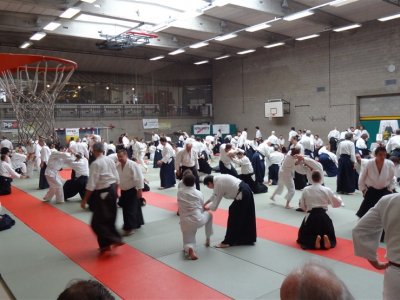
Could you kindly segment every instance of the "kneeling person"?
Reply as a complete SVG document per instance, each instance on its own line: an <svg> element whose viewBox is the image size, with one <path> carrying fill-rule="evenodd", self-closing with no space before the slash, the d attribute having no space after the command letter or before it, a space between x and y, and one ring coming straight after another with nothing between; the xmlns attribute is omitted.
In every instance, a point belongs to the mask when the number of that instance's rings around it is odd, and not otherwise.
<svg viewBox="0 0 400 300"><path fill-rule="evenodd" d="M312 174L312 178L313 184L305 188L301 197L299 205L307 214L302 223L299 229L297 243L299 243L303 249L329 249L336 246L336 240L335 233L332 221L326 213L329 204L333 207L341 207L342 201L340 198L335 196L330 188L321 185L322 179L322 174L318 171L314 171Z"/></svg>
<svg viewBox="0 0 400 300"><path fill-rule="evenodd" d="M198 258L194 250L194 247L196 243L196 233L198 228L205 226L206 242L207 248L210 244L210 237L213 233L212 222L212 215L209 211L204 211L203 207L204 203L203 195L195 186L196 178L188 169L184 173L182 180L183 185L180 185L177 196L178 202L178 207L180 218L180 225L183 237L184 250L189 259L194 260Z"/></svg>

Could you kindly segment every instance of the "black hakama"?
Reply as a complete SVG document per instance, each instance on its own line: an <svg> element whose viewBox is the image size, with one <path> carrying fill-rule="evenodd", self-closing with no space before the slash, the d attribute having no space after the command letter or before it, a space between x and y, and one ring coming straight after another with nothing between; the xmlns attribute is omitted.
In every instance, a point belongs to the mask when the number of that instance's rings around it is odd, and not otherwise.
<svg viewBox="0 0 400 300"><path fill-rule="evenodd" d="M71 179L66 181L63 187L64 199L66 200L73 197L77 194L79 193L79 194L82 200L83 199L86 189L86 185L88 180L88 176L80 176L79 178L75 177Z"/></svg>
<svg viewBox="0 0 400 300"><path fill-rule="evenodd" d="M400 158L400 149L398 148L394 149L390 154L390 156L395 156Z"/></svg>
<svg viewBox="0 0 400 300"><path fill-rule="evenodd" d="M121 190L121 196L119 199L118 205L122 207L123 217L124 223L123 230L127 231L131 231L131 230L140 228L144 224L144 220L141 207L141 202L137 196L137 191L134 187L132 189L124 191Z"/></svg>
<svg viewBox="0 0 400 300"><path fill-rule="evenodd" d="M310 149L305 149L304 152L305 156L312 158L314 158L314 154L313 151L309 150Z"/></svg>
<svg viewBox="0 0 400 300"><path fill-rule="evenodd" d="M117 202L116 204L117 196L116 187L114 183L110 187L100 190L95 190L92 195L91 200L91 209L93 210L93 214L91 222L91 227L97 237L98 242L100 249L110 246L113 244L121 243L122 241L121 237L116 228L115 223L117 215ZM104 193L108 193L103 199L100 195Z"/></svg>
<svg viewBox="0 0 400 300"><path fill-rule="evenodd" d="M307 176L299 173L297 172L295 172L294 182L296 191L297 190L302 190L306 187L308 182L307 180Z"/></svg>
<svg viewBox="0 0 400 300"><path fill-rule="evenodd" d="M201 154L201 156L198 160L199 164L199 172L201 172L207 174L211 174L212 170L211 166L209 165L208 160L209 158L207 153L205 152L207 151L203 151Z"/></svg>
<svg viewBox="0 0 400 300"><path fill-rule="evenodd" d="M0 175L0 195L7 195L11 194L11 182L13 181L12 178L7 177L3 176Z"/></svg>
<svg viewBox="0 0 400 300"><path fill-rule="evenodd" d="M180 174L181 174L179 179L181 180L184 172L185 171L189 169L195 177L195 181L196 189L200 191L200 181L199 177L198 172L195 166L191 167L181 166L180 169Z"/></svg>
<svg viewBox="0 0 400 300"><path fill-rule="evenodd" d="M334 161L331 160L328 154L324 153L321 153L319 156L319 161L323 167L324 171L326 172L328 177L333 177L337 176L338 172L338 169Z"/></svg>
<svg viewBox="0 0 400 300"><path fill-rule="evenodd" d="M278 164L273 164L269 166L268 171L268 178L271 183L271 185L277 185L279 177L279 170L280 168Z"/></svg>
<svg viewBox="0 0 400 300"><path fill-rule="evenodd" d="M265 185L261 183L254 181L252 177L252 174L241 174L239 175L239 179L240 179L248 185L254 194L268 193L268 187Z"/></svg>
<svg viewBox="0 0 400 300"><path fill-rule="evenodd" d="M332 221L326 212L325 208L318 207L312 209L304 219L299 229L297 243L300 244L303 249L315 249L315 244L318 234L321 238L321 249L325 249L324 241L323 236L327 235L330 241L331 247L329 248L334 248L336 245L336 239L334 227Z"/></svg>
<svg viewBox="0 0 400 300"><path fill-rule="evenodd" d="M375 206L380 199L384 196L389 194L393 194L387 188L381 189L380 190L370 187L369 187L366 192L362 203L359 209L356 214L359 218L363 217L371 208Z"/></svg>
<svg viewBox="0 0 400 300"><path fill-rule="evenodd" d="M264 181L265 173L265 167L264 158L265 158L261 153L257 152L255 152L252 157L251 160L251 161L255 176L255 181L261 183L265 182Z"/></svg>
<svg viewBox="0 0 400 300"><path fill-rule="evenodd" d="M40 168L39 181L39 189L45 189L49 188L49 185L45 176L45 171L47 167L47 164L45 163L42 164L44 165Z"/></svg>
<svg viewBox="0 0 400 300"><path fill-rule="evenodd" d="M239 186L239 190L242 194L242 199L233 201L229 208L229 213L227 225L227 229L224 241L221 243L228 244L232 246L237 245L253 245L256 241L257 237L256 230L256 220L254 199L253 194L250 188L246 183L242 181Z"/></svg>
<svg viewBox="0 0 400 300"><path fill-rule="evenodd" d="M162 159L162 150L158 149L157 149L154 154L153 167L154 168L160 168L157 164L158 161Z"/></svg>
<svg viewBox="0 0 400 300"><path fill-rule="evenodd" d="M330 151L334 153L336 153L337 149L338 139L337 139L333 137L332 136L329 140L330 147Z"/></svg>
<svg viewBox="0 0 400 300"><path fill-rule="evenodd" d="M235 168L231 165L231 168L229 169L226 167L222 161L219 161L219 169L221 174L228 174L238 178L239 175L238 174Z"/></svg>
<svg viewBox="0 0 400 300"><path fill-rule="evenodd" d="M108 156L115 153L112 149L108 149L106 153L106 156Z"/></svg>
<svg viewBox="0 0 400 300"><path fill-rule="evenodd" d="M338 163L339 167L338 166L337 183L337 192L346 193L354 193L355 191L355 171L353 167L353 163L350 159L350 155L344 154L342 154L339 159Z"/></svg>
<svg viewBox="0 0 400 300"><path fill-rule="evenodd" d="M255 151L252 147L248 147L245 151L246 156L250 159L248 160L251 160L255 152Z"/></svg>
<svg viewBox="0 0 400 300"><path fill-rule="evenodd" d="M173 157L169 163L162 163L160 170L160 173L161 187L165 188L169 188L174 186L176 184L174 160Z"/></svg>

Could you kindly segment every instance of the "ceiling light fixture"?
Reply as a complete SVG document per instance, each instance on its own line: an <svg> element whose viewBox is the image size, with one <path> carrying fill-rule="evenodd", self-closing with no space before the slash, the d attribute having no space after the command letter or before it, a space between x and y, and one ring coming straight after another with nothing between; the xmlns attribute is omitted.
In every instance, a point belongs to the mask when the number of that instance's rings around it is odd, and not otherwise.
<svg viewBox="0 0 400 300"><path fill-rule="evenodd" d="M60 25L61 27L61 23L55 22L51 22L48 24L43 28L44 30L53 31L59 27Z"/></svg>
<svg viewBox="0 0 400 300"><path fill-rule="evenodd" d="M338 32L349 30L356 28L362 27L361 26L361 24L352 24L354 25L350 25L341 27L334 29L333 30L333 31Z"/></svg>
<svg viewBox="0 0 400 300"><path fill-rule="evenodd" d="M352 3L357 1L359 0L335 0L337 1L333 1L328 4L331 6L338 7Z"/></svg>
<svg viewBox="0 0 400 300"><path fill-rule="evenodd" d="M177 49L177 50L170 52L169 55L175 55L180 54L185 52L185 50L183 49Z"/></svg>
<svg viewBox="0 0 400 300"><path fill-rule="evenodd" d="M33 40L38 41L45 37L46 35L46 33L44 32L39 32L35 33L32 37L31 35L30 40Z"/></svg>
<svg viewBox="0 0 400 300"><path fill-rule="evenodd" d="M272 26L266 23L264 23L256 25L246 28L245 31L250 32L254 32L265 29L270 27Z"/></svg>
<svg viewBox="0 0 400 300"><path fill-rule="evenodd" d="M80 0L83 2L90 3L90 4L95 2L97 0Z"/></svg>
<svg viewBox="0 0 400 300"><path fill-rule="evenodd" d="M391 20L398 18L400 18L400 14L394 14L396 15L386 16L388 17L384 17L377 19L382 22L383 22Z"/></svg>
<svg viewBox="0 0 400 300"><path fill-rule="evenodd" d="M217 57L216 56L215 60L221 60L227 58L231 57L229 56L231 55L225 55Z"/></svg>
<svg viewBox="0 0 400 300"><path fill-rule="evenodd" d="M160 55L162 56L159 56L155 57L149 59L152 61L154 61L159 60L164 58L166 56Z"/></svg>
<svg viewBox="0 0 400 300"><path fill-rule="evenodd" d="M195 44L194 44L190 46L189 47L193 49L195 49L207 46L210 44L207 42L200 42Z"/></svg>
<svg viewBox="0 0 400 300"><path fill-rule="evenodd" d="M198 65L205 64L209 62L208 60L204 60L202 61L196 62L193 64Z"/></svg>
<svg viewBox="0 0 400 300"><path fill-rule="evenodd" d="M314 38L319 37L319 34L314 34L310 35L302 37L296 38L297 41L301 41L310 39Z"/></svg>
<svg viewBox="0 0 400 300"><path fill-rule="evenodd" d="M69 8L60 15L61 18L65 18L69 19L71 18L80 12L80 9L78 8Z"/></svg>
<svg viewBox="0 0 400 300"><path fill-rule="evenodd" d="M268 44L270 45L265 45L264 48L272 48L285 45L285 43L283 42L277 42L279 43Z"/></svg>
<svg viewBox="0 0 400 300"><path fill-rule="evenodd" d="M25 49L31 46L32 44L32 42L25 42L19 46L19 48L24 49Z"/></svg>
<svg viewBox="0 0 400 300"><path fill-rule="evenodd" d="M231 33L232 34L228 34L221 36L217 36L219 37L214 38L214 40L219 41L223 41L237 37L237 34Z"/></svg>
<svg viewBox="0 0 400 300"><path fill-rule="evenodd" d="M310 10L304 10L284 17L283 20L287 21L291 21L303 18L310 16L314 14L314 11Z"/></svg>
<svg viewBox="0 0 400 300"><path fill-rule="evenodd" d="M238 52L237 53L238 55L242 55L254 52L257 50L253 49L248 49L250 50L246 50Z"/></svg>

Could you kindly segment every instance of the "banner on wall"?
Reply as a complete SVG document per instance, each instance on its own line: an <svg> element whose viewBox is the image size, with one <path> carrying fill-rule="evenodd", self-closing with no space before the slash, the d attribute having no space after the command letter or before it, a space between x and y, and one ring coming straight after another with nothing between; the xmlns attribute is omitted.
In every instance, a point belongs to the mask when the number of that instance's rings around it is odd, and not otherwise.
<svg viewBox="0 0 400 300"><path fill-rule="evenodd" d="M1 131L17 131L18 129L18 122L15 120L3 120L1 123Z"/></svg>
<svg viewBox="0 0 400 300"><path fill-rule="evenodd" d="M193 129L194 135L210 135L211 133L211 126L206 124L202 125L193 125Z"/></svg>
<svg viewBox="0 0 400 300"><path fill-rule="evenodd" d="M66 135L66 142L69 143L70 139L73 138L76 142L79 138L79 128L67 128L65 129Z"/></svg>
<svg viewBox="0 0 400 300"><path fill-rule="evenodd" d="M143 128L146 129L158 129L159 127L158 119L143 119Z"/></svg>
<svg viewBox="0 0 400 300"><path fill-rule="evenodd" d="M382 134L383 138L383 140L388 140L396 131L399 127L398 124L398 120L382 120L380 121L379 130L379 134Z"/></svg>
<svg viewBox="0 0 400 300"><path fill-rule="evenodd" d="M216 134L219 129L221 129L221 133L224 134L230 134L230 125L228 124L214 124L212 128L213 132L213 134Z"/></svg>

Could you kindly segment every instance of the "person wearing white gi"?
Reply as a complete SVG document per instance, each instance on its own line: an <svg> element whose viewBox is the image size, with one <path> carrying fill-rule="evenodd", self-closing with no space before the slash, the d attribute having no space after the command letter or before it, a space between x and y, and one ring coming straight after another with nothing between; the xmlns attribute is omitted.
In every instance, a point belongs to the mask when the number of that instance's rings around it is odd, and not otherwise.
<svg viewBox="0 0 400 300"><path fill-rule="evenodd" d="M270 136L267 138L267 142L272 146L277 145L279 144L279 140L275 133L275 131L272 131Z"/></svg>
<svg viewBox="0 0 400 300"><path fill-rule="evenodd" d="M206 244L207 248L210 244L210 238L213 233L212 218L212 214L203 208L204 202L203 194L195 188L195 177L190 170L185 170L182 180L183 184L179 186L177 197L181 231L182 231L183 241L183 245L185 253L189 259L194 260L198 258L195 252L194 248L196 244L196 232L200 227L205 226Z"/></svg>
<svg viewBox="0 0 400 300"><path fill-rule="evenodd" d="M385 270L384 278L383 297L384 300L395 300L399 299L400 291L400 225L400 193L383 196L377 204L366 213L359 221L352 232L355 255L362 257L368 260L373 267L379 270ZM386 254L387 262L382 262L378 260L377 253L381 236L383 229L385 232Z"/></svg>
<svg viewBox="0 0 400 300"><path fill-rule="evenodd" d="M355 157L355 146L353 140L352 142L353 134L346 131L345 140L341 141L338 146L336 153L338 160L337 190L338 193L353 194L356 186L355 181L355 177L354 164L356 160Z"/></svg>
<svg viewBox="0 0 400 300"><path fill-rule="evenodd" d="M198 156L197 152L193 148L192 140L191 142L188 138L185 143L184 149L178 152L176 156L175 163L175 169L177 178L182 178L183 173L185 170L190 169L192 173L196 180L196 189L200 191L200 184L198 172L199 167Z"/></svg>
<svg viewBox="0 0 400 300"><path fill-rule="evenodd" d="M144 160L145 154L146 156L147 146L143 139L142 139L138 142L139 144L139 156L137 160L140 165L144 168L146 173L147 173L148 168Z"/></svg>
<svg viewBox="0 0 400 300"><path fill-rule="evenodd" d="M25 175L27 173L26 162L27 157L24 153L23 155L23 150L19 147L18 146L13 154L12 153L11 160L11 164L13 168L17 173Z"/></svg>
<svg viewBox="0 0 400 300"><path fill-rule="evenodd" d="M64 200L67 200L72 197L79 193L82 200L86 190L86 185L88 180L89 174L89 164L87 158L83 156L83 154L78 152L73 154L72 157L68 158L65 163L67 165L74 171L74 176L70 179L65 182L63 188L64 196Z"/></svg>
<svg viewBox="0 0 400 300"><path fill-rule="evenodd" d="M233 165L232 157L235 153L232 145L228 143L229 144L222 144L220 147L220 157L219 166L221 174L229 174L233 176L238 177L238 174L236 170Z"/></svg>
<svg viewBox="0 0 400 300"><path fill-rule="evenodd" d="M330 145L330 151L333 151L331 152L336 153L337 148L337 144L340 138L340 133L337 129L336 127L331 131L329 132L328 137L328 141Z"/></svg>
<svg viewBox="0 0 400 300"><path fill-rule="evenodd" d="M63 182L60 176L58 171L62 168L65 162L69 157L69 153L54 151L50 155L45 173L46 178L49 185L49 189L43 199L45 202L53 200L52 199L54 195L56 198L56 203L64 203Z"/></svg>
<svg viewBox="0 0 400 300"><path fill-rule="evenodd" d="M304 149L304 154L312 158L314 157L314 142L312 137L311 136L311 131L309 130L307 130L305 135L303 135L299 142L303 147Z"/></svg>
<svg viewBox="0 0 400 300"><path fill-rule="evenodd" d="M40 165L39 184L39 189L45 189L49 188L49 186L45 176L45 169L46 171L48 161L51 154L51 150L50 149L42 139L39 140L39 145L41 146L40 155L41 162Z"/></svg>
<svg viewBox="0 0 400 300"><path fill-rule="evenodd" d="M0 169L0 195L7 195L11 194L11 183L14 177L15 178L27 178L23 175L21 175L15 172L12 167L8 162L8 158L7 154L1 154Z"/></svg>
<svg viewBox="0 0 400 300"><path fill-rule="evenodd" d="M369 158L370 151L368 150L367 141L368 137L366 134L362 134L356 141L356 145L355 143L356 148L356 152L358 152L361 156L362 158L367 157L365 158Z"/></svg>
<svg viewBox="0 0 400 300"><path fill-rule="evenodd" d="M4 136L3 137L0 143L0 149L3 148L8 148L10 151L13 150L13 146L11 141L9 140Z"/></svg>
<svg viewBox="0 0 400 300"><path fill-rule="evenodd" d="M395 156L400 157L400 129L397 129L396 131L396 135L392 136L389 140L386 146L386 149L390 156Z"/></svg>
<svg viewBox="0 0 400 300"><path fill-rule="evenodd" d="M257 127L256 125L255 130L256 128L255 139L260 142L262 141L262 134L258 125Z"/></svg>
<svg viewBox="0 0 400 300"><path fill-rule="evenodd" d="M284 159L285 155L279 151L279 146L274 146L274 151L270 153L267 159L268 167L268 184L271 185L277 185L279 178L279 170L282 163Z"/></svg>
<svg viewBox="0 0 400 300"><path fill-rule="evenodd" d="M321 175L322 173L323 175L323 166L317 161L311 158L303 156L298 156L298 160L299 162L295 167L295 171L299 173L307 176L307 179L309 183L313 183L312 176L312 172L315 171L319 171ZM324 184L324 180L322 176L321 181L321 183Z"/></svg>
<svg viewBox="0 0 400 300"><path fill-rule="evenodd" d="M175 173L175 153L171 145L167 141L167 137L160 137L160 143L163 147L162 152L162 159L157 162L160 167L160 179L161 183L160 185L160 189L164 189L172 187L176 184Z"/></svg>
<svg viewBox="0 0 400 300"><path fill-rule="evenodd" d="M26 145L27 154L27 158L26 162L27 166L27 175L28 177L32 177L33 175L33 171L35 167L36 158L37 150L37 145L32 141L34 140L29 140Z"/></svg>
<svg viewBox="0 0 400 300"><path fill-rule="evenodd" d="M333 177L337 176L338 170L338 163L337 156L326 148L331 146L323 146L319 149L318 153L319 161L322 165L325 172L327 173L328 177Z"/></svg>

